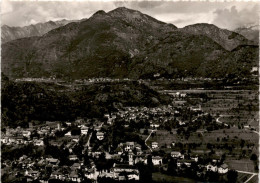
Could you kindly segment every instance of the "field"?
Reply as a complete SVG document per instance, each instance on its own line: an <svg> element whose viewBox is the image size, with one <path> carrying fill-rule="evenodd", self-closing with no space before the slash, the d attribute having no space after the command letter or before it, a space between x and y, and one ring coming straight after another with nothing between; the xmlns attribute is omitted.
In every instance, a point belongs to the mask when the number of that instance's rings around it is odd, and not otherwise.
<svg viewBox="0 0 260 183"><path fill-rule="evenodd" d="M242 183L243 183L252 175L248 174L242 173L238 173L237 182ZM254 183L256 183L255 181Z"/></svg>
<svg viewBox="0 0 260 183"><path fill-rule="evenodd" d="M164 175L166 174L162 174L158 172L152 174L152 178L154 182L175 183L194 183L197 181L187 178L179 177Z"/></svg>
<svg viewBox="0 0 260 183"><path fill-rule="evenodd" d="M252 161L248 159L243 159L239 160L227 160L226 162L232 170L233 169L241 171L251 172L255 172L254 167L253 161Z"/></svg>
<svg viewBox="0 0 260 183"><path fill-rule="evenodd" d="M251 125L249 126L258 130L259 132L259 128L258 126L259 122L258 120L259 116L258 114L259 108L258 95L258 91L254 90L177 90L171 90L167 91L165 90L162 92L172 94L178 92L188 94L186 99L195 104L200 104L204 112L206 112L214 115L218 115L222 116L222 121L233 126L234 125L238 127L246 126ZM180 99L176 99L177 103Z"/></svg>
<svg viewBox="0 0 260 183"><path fill-rule="evenodd" d="M221 121L222 121L233 126L241 127L250 125L254 128L258 130L258 104L259 106L258 99L258 92L254 91L242 90L238 90L236 91L221 91L217 92L215 91L206 93L207 99L206 101L202 103L202 107L203 111L213 114L222 116Z"/></svg>

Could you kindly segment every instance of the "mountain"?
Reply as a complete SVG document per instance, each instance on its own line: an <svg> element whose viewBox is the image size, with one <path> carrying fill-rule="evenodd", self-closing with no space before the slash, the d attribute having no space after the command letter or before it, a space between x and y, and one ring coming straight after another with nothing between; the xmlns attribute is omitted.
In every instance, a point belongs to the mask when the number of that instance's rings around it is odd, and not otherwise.
<svg viewBox="0 0 260 183"><path fill-rule="evenodd" d="M259 25L250 25L252 26L247 26L238 28L233 31L236 32L242 35L247 38L247 39L252 41L256 44L259 44Z"/></svg>
<svg viewBox="0 0 260 183"><path fill-rule="evenodd" d="M251 41L250 41L243 36L235 32L230 31L225 29L221 29L216 26L212 24L200 23L201 24L196 24L187 26L183 28L182 27L182 31L196 35L204 35L210 38L228 50L231 50L235 48L240 45L244 44L248 44L252 45L255 44Z"/></svg>
<svg viewBox="0 0 260 183"><path fill-rule="evenodd" d="M65 79L72 79L98 77L122 78L126 77L133 78L150 78L157 73L165 77L185 77L189 76L214 77L222 77L227 74L225 71L233 70L229 68L236 64L236 60L243 58L243 62L249 63L246 68L253 67L258 61L258 47L253 45L244 37L236 33L218 28L214 25L202 24L198 26L194 25L179 30L176 26L159 21L138 11L121 7L109 12L99 11L94 14L88 19L78 22L73 22L61 27L56 28L41 36L20 39L8 42L2 45L2 71L9 77L47 77L54 76ZM248 45L247 49L253 52L253 57L244 58L241 45ZM224 68L218 66L221 62ZM229 55L235 56L235 59ZM199 29L203 30L198 33Z"/></svg>
<svg viewBox="0 0 260 183"><path fill-rule="evenodd" d="M40 23L23 27L12 27L5 25L4 24L1 28L1 39L2 43L4 43L13 40L27 37L36 36L40 36L48 32L53 29L63 26L71 22L73 22L72 20L68 20L62 19L64 20L54 21L49 21L44 23Z"/></svg>

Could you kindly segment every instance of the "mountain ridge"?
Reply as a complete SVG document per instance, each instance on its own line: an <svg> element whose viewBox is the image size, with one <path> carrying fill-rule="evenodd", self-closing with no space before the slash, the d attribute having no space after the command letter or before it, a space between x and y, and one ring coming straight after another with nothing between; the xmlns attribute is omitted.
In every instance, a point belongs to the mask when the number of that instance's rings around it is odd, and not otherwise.
<svg viewBox="0 0 260 183"><path fill-rule="evenodd" d="M253 50L253 53L259 52L254 45L249 46L252 43L242 36L231 31L223 30L215 26L203 24L198 27L197 25L179 29L176 26L159 21L148 15L143 14L138 11L125 8L118 8L109 12L99 11L95 13L89 18L79 22L73 22L52 30L41 36L16 40L3 44L2 51L2 64L3 72L10 77L48 77L53 76L61 78L80 78L101 77L124 78L122 77L137 78L151 77L158 72L163 76L168 77L200 76L202 77L221 77L233 71L230 67L234 67L236 61L246 54L242 50L233 50L240 45L249 45L248 50ZM249 73L252 66L257 64L258 56L253 55L255 57L245 58L246 66L238 65L247 68L245 73ZM212 29L215 34L208 34ZM222 68L217 68L220 63ZM199 34L197 30L202 30ZM233 58L228 56L233 54Z"/></svg>
<svg viewBox="0 0 260 183"><path fill-rule="evenodd" d="M46 33L53 29L63 26L71 22L75 22L77 20L71 20L61 19L63 20L54 21L50 21L52 20L42 23L33 24L26 26L21 27L17 27L5 25L4 24L1 28L1 42L4 43L14 40L27 37L37 36L41 36Z"/></svg>

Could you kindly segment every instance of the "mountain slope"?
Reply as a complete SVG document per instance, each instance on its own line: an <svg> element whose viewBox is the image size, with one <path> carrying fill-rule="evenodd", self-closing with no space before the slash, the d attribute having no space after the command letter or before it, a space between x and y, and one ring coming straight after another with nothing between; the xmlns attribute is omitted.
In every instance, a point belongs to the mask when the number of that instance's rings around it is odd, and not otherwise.
<svg viewBox="0 0 260 183"><path fill-rule="evenodd" d="M245 44L253 44L253 42L248 40L243 36L235 32L230 31L225 29L221 29L216 26L212 24L208 24L203 23L199 24L196 24L187 26L183 28L182 27L182 31L196 35L204 35L210 38L216 42L224 47L225 49L230 50L234 49L235 48L240 45Z"/></svg>
<svg viewBox="0 0 260 183"><path fill-rule="evenodd" d="M107 13L103 11L96 12L93 16L86 20L78 22L74 22L52 30L40 37L32 37L11 41L2 45L2 69L4 73L10 77L45 77L54 76L65 79L88 78L92 77L137 78L151 77L158 72L166 77L181 77L192 76L215 77L212 73L222 61L231 62L233 66L235 61L229 57L234 51L237 58L241 57L240 48L231 52L230 48L248 43L249 41L236 33L220 29L216 27L213 36L209 36L209 32L205 31L207 34L199 34L189 30L183 29L179 29L173 25L161 22L153 18L138 11L132 10L125 8L118 8ZM258 56L245 58L244 62L249 62L251 66L258 62ZM221 77L225 75L224 71L219 67L217 77ZM259 52L255 49L252 49L254 53ZM210 30L207 24L205 30ZM229 49L225 49L226 44Z"/></svg>
<svg viewBox="0 0 260 183"><path fill-rule="evenodd" d="M40 36L48 32L53 29L63 26L74 21L67 20L63 19L65 20L55 21L49 21L44 23L40 23L23 27L12 27L5 25L4 24L1 28L1 39L2 43L4 43L13 40L28 37L36 36Z"/></svg>

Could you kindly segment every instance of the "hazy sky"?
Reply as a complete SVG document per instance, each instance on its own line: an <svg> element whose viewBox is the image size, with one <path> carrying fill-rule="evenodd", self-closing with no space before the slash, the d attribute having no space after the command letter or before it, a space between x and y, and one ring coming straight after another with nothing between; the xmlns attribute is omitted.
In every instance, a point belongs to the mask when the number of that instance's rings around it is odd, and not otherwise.
<svg viewBox="0 0 260 183"><path fill-rule="evenodd" d="M1 5L1 23L11 26L23 26L40 22L45 22L50 20L69 19L76 19L89 18L94 13L99 10L109 11L118 7L124 6L128 8L135 9L152 16L164 22L172 23L178 27L182 27L188 25L196 23L212 23L222 28L232 29L250 24L259 24L258 12L259 10L259 3L255 2L187 2L181 1L177 2L169 1L111 1L106 0L104 1L100 0L96 1L58 1L54 2L46 1L16 1L2 0Z"/></svg>

